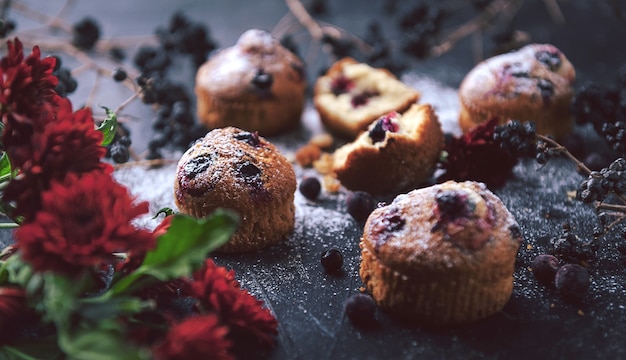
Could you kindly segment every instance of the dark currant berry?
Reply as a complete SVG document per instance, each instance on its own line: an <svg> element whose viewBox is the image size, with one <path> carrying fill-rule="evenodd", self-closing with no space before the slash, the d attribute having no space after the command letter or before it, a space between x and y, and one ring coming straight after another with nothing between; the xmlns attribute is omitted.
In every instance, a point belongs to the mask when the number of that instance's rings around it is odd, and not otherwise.
<svg viewBox="0 0 626 360"><path fill-rule="evenodd" d="M127 78L127 74L125 70L121 68L118 67L114 69L112 73L112 77L116 82L120 82L126 80Z"/></svg>
<svg viewBox="0 0 626 360"><path fill-rule="evenodd" d="M323 252L321 255L321 264L327 273L338 273L341 269L343 265L343 256L339 249L332 248Z"/></svg>
<svg viewBox="0 0 626 360"><path fill-rule="evenodd" d="M126 59L126 55L125 50L119 47L115 46L109 50L109 54L115 61L120 62Z"/></svg>
<svg viewBox="0 0 626 360"><path fill-rule="evenodd" d="M113 161L118 164L125 163L129 160L130 156L129 148L123 144L119 142L115 142L111 144L110 150L110 154Z"/></svg>
<svg viewBox="0 0 626 360"><path fill-rule="evenodd" d="M5 19L7 20L0 20L0 37L4 38L5 37L11 33L16 27L16 25L14 21L10 19Z"/></svg>
<svg viewBox="0 0 626 360"><path fill-rule="evenodd" d="M557 271L559 267L559 260L555 256L547 254L542 254L535 257L532 262L530 266L535 277L539 282L545 285L553 284L555 277Z"/></svg>
<svg viewBox="0 0 626 360"><path fill-rule="evenodd" d="M100 28L97 22L93 18L87 17L73 25L72 30L72 44L77 47L83 49L88 50L92 49L100 37Z"/></svg>
<svg viewBox="0 0 626 360"><path fill-rule="evenodd" d="M353 81L344 76L339 76L334 78L331 82L331 90L333 94L337 96L344 93L348 92L354 85Z"/></svg>
<svg viewBox="0 0 626 360"><path fill-rule="evenodd" d="M363 222L367 219L370 214L376 207L376 201L369 193L361 191L356 191L348 194L346 201L348 213L356 220L359 222Z"/></svg>
<svg viewBox="0 0 626 360"><path fill-rule="evenodd" d="M321 191L321 184L319 180L315 177L306 177L302 179L302 180L299 186L299 190L302 195L306 198L310 200L315 201L318 197Z"/></svg>
<svg viewBox="0 0 626 360"><path fill-rule="evenodd" d="M344 307L346 315L350 320L354 326L361 327L373 327L376 323L376 305L372 297L365 294L360 293L350 296L347 300Z"/></svg>
<svg viewBox="0 0 626 360"><path fill-rule="evenodd" d="M372 143L375 143L380 142L384 140L386 135L386 131L383 128L383 126L382 121L378 121L374 126L369 132L369 135L372 141Z"/></svg>
<svg viewBox="0 0 626 360"><path fill-rule="evenodd" d="M550 51L538 51L535 55L536 59L547 67L552 71L557 71L560 66L562 62L558 52Z"/></svg>
<svg viewBox="0 0 626 360"><path fill-rule="evenodd" d="M583 298L587 292L591 282L588 270L582 266L577 264L565 264L557 272L555 278L555 285L565 299L575 300Z"/></svg>
<svg viewBox="0 0 626 360"><path fill-rule="evenodd" d="M257 88L261 90L269 90L271 87L273 83L273 79L272 75L265 72L261 69L259 69L256 74L252 81L252 84Z"/></svg>
<svg viewBox="0 0 626 360"><path fill-rule="evenodd" d="M252 146L255 147L259 146L261 144L258 132L248 132L244 131L234 135L235 139L240 140L238 141L243 141Z"/></svg>

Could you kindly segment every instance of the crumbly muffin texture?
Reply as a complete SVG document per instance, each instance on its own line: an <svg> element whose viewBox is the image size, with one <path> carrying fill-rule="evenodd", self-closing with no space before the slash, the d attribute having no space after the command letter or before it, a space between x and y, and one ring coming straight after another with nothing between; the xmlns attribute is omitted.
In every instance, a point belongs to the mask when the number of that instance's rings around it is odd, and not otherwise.
<svg viewBox="0 0 626 360"><path fill-rule="evenodd" d="M218 250L225 252L239 252L257 250L284 240L293 231L295 220L294 196L296 188L296 177L291 165L275 146L257 134L233 127L228 127L211 131L185 152L178 163L174 187L175 203L181 212L199 218L205 217L218 208L231 209L240 215L241 221L240 226L228 243Z"/></svg>
<svg viewBox="0 0 626 360"><path fill-rule="evenodd" d="M355 191L365 191L375 195L397 194L402 191L412 190L430 177L435 169L437 161L444 146L444 135L437 117L431 105L427 104L413 104L405 113L391 112L382 116L369 125L368 130L361 133L354 142L349 143L337 149L333 155L333 170L339 180L347 189Z"/></svg>
<svg viewBox="0 0 626 360"><path fill-rule="evenodd" d="M511 214L498 197L488 190L482 183L450 181L400 195L390 204L372 211L366 223L360 245L362 253L360 275L367 289L379 305L391 313L427 324L442 325L465 323L485 318L501 310L508 301L512 293L514 264L521 240L520 228Z"/></svg>
<svg viewBox="0 0 626 360"><path fill-rule="evenodd" d="M195 92L197 99L197 113L200 122L210 129L232 126L251 131L257 131L264 136L275 135L292 129L299 124L305 103L306 81L304 64L300 58L284 47L266 31L251 29L242 34L234 46L221 50L207 60L197 71L196 78Z"/></svg>
<svg viewBox="0 0 626 360"><path fill-rule="evenodd" d="M535 122L539 133L561 137L571 131L573 123L569 108L574 91L575 68L560 50L549 44L530 44L516 51L492 57L480 63L466 75L459 88L461 107L459 124L466 133L477 125L494 117L498 117L502 123L512 119Z"/></svg>
<svg viewBox="0 0 626 360"><path fill-rule="evenodd" d="M410 105L418 101L420 93L416 90L399 81L389 70L373 68L366 64L358 62L351 58L343 58L333 64L325 74L317 79L314 87L313 98L314 105L319 113L322 123L332 132L338 135L353 139L379 117L393 111L401 112L406 110Z"/></svg>

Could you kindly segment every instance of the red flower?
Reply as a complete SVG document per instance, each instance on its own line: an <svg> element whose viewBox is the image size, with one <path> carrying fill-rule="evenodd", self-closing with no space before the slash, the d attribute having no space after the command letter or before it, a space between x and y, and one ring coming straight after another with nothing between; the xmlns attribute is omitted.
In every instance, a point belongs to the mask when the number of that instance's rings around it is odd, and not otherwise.
<svg viewBox="0 0 626 360"><path fill-rule="evenodd" d="M106 172L96 171L79 176L69 173L63 181L53 181L49 189L41 194L41 208L36 214L33 220L25 222L17 229L15 235L18 246L24 259L32 264L35 270L40 271L48 270L68 274L72 274L83 268L97 265L114 260L112 253L125 251L142 252L154 247L154 238L151 232L135 228L131 223L134 218L148 211L148 203L133 204L133 200L125 187L119 184Z"/></svg>
<svg viewBox="0 0 626 360"><path fill-rule="evenodd" d="M14 115L13 119L19 122L24 123L35 121L39 119L39 115L42 109L51 105L56 94L54 90L58 82L58 78L52 74L56 61L52 56L41 60L39 47L33 47L31 55L24 59L22 43L16 38L14 42L7 41L8 54L0 60L0 108L3 115L10 114Z"/></svg>
<svg viewBox="0 0 626 360"><path fill-rule="evenodd" d="M258 300L245 290L241 289L239 284L234 276L234 272L218 266L212 260L207 259L204 266L194 274L194 281L190 283L188 291L190 295L198 299L204 311L212 310L218 313L222 322L227 324L231 329L231 334L251 335L262 345L273 345L274 341L273 336L277 334L277 321L268 309L263 307L263 302Z"/></svg>
<svg viewBox="0 0 626 360"><path fill-rule="evenodd" d="M513 168L517 163L517 159L513 157L501 148L493 139L494 129L499 124L497 117L481 124L463 136L450 138L446 140L445 150L448 154L445 162L441 163L441 167L447 171L437 180L441 182L452 180L461 181L470 180L483 182L489 187L497 187L503 185L510 175Z"/></svg>
<svg viewBox="0 0 626 360"><path fill-rule="evenodd" d="M214 359L225 360L233 359L229 352L232 343L227 338L228 328L224 326L220 325L218 317L214 314L207 314L189 318L175 325L171 328L163 341L154 348L155 359L160 360Z"/></svg>
<svg viewBox="0 0 626 360"><path fill-rule="evenodd" d="M6 149L13 166L20 168L21 176L17 179L12 180L4 194L4 202L13 201L17 204L12 216L20 215L30 219L39 208L40 201L39 197L41 192L49 188L49 183L53 180L62 180L67 173L73 173L80 174L99 169L103 170L111 166L99 160L106 154L106 149L100 145L102 141L102 133L94 128L94 123L90 109L82 109L72 113L71 104L68 99L60 99L59 104L59 110L57 114L48 114L52 117L42 129L33 133L27 143L17 144Z"/></svg>
<svg viewBox="0 0 626 360"><path fill-rule="evenodd" d="M28 308L25 292L23 289L16 287L0 287L0 345L8 343L15 337L16 329L27 320L35 317L33 311Z"/></svg>

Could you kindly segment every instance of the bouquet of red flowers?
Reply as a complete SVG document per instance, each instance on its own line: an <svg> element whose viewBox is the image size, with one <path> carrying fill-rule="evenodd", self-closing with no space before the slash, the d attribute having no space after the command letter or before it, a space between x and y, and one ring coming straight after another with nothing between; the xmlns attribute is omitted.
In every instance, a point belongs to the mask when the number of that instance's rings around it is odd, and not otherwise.
<svg viewBox="0 0 626 360"><path fill-rule="evenodd" d="M78 359L150 359L233 358L240 341L272 346L277 329L277 321L263 304L240 286L233 272L217 265L206 256L228 240L238 225L238 216L224 209L202 220L165 211L165 218L153 231L133 226L133 220L149 211L148 204L137 200L112 177L113 167L104 161L105 147L116 132L116 115L105 107L107 118L97 126L89 108L73 111L71 102L54 92L58 80L52 73L55 63L54 57L42 58L38 46L25 58L20 40L8 41L8 52L0 61L0 92L1 140L0 174L1 211L15 223L3 223L4 227L15 226L14 244L0 251L0 358L19 359L69 358Z"/></svg>

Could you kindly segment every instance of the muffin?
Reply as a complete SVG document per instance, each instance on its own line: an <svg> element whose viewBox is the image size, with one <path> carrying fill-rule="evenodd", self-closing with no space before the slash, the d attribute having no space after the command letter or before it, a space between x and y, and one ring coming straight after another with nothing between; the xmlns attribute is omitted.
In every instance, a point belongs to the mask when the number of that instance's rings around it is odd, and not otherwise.
<svg viewBox="0 0 626 360"><path fill-rule="evenodd" d="M461 107L459 123L464 132L493 117L498 117L502 123L512 119L523 121L532 121L536 123L538 133L561 138L572 130L573 122L569 108L574 91L575 69L562 52L551 44L530 44L517 51L495 56L480 63L466 75L459 88Z"/></svg>
<svg viewBox="0 0 626 360"><path fill-rule="evenodd" d="M234 46L221 50L207 60L197 71L195 84L195 92L197 99L197 114L200 122L210 129L232 126L251 131L257 131L264 136L271 136L293 128L299 124L305 102L306 80L303 62L299 57L284 47L266 31L252 29L243 33Z"/></svg>
<svg viewBox="0 0 626 360"><path fill-rule="evenodd" d="M233 127L212 130L184 153L178 163L174 187L175 203L180 212L199 218L205 217L218 208L231 209L240 215L241 221L240 226L230 240L218 251L229 252L240 252L256 250L279 242L287 237L293 231L295 220L294 194L296 189L296 180L294 171L290 164L275 146L257 134Z"/></svg>
<svg viewBox="0 0 626 360"><path fill-rule="evenodd" d="M512 293L514 264L521 240L521 230L512 215L497 196L490 192L483 183L451 181L412 191L396 197L392 203L374 210L367 219L360 244L362 257L360 267L360 275L366 287L380 307L404 318L431 325L450 325L470 322L485 318L501 310L508 301Z"/></svg>
<svg viewBox="0 0 626 360"><path fill-rule="evenodd" d="M361 133L356 140L341 147L333 153L333 170L339 180L347 189L355 191L365 191L374 195L396 194L404 190L410 190L426 180L432 175L444 145L444 136L438 119L431 105L425 104L414 104L403 114L392 112L382 116L373 122L366 131Z"/></svg>
<svg viewBox="0 0 626 360"><path fill-rule="evenodd" d="M351 58L343 58L332 65L327 72L316 81L313 94L313 102L323 124L334 134L353 139L379 117L393 111L402 112L418 101L420 95L418 91L402 83L392 73L385 69L377 69L356 61Z"/></svg>

